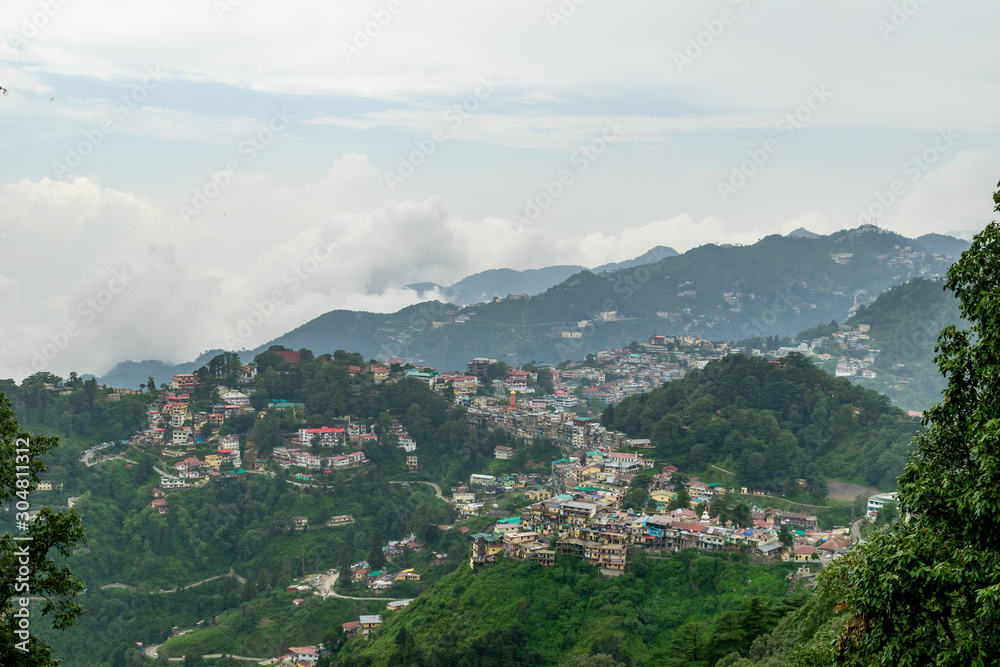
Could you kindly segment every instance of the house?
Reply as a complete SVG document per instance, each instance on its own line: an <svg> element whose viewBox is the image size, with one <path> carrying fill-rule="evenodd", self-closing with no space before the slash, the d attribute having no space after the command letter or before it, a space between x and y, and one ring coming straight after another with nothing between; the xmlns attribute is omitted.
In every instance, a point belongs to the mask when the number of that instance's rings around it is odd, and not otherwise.
<svg viewBox="0 0 1000 667"><path fill-rule="evenodd" d="M260 472L266 470L268 461L267 459L256 459L254 462L254 471Z"/></svg>
<svg viewBox="0 0 1000 667"><path fill-rule="evenodd" d="M792 560L796 562L808 562L818 560L818 551L815 547L808 545L797 545L792 549L791 554Z"/></svg>
<svg viewBox="0 0 1000 667"><path fill-rule="evenodd" d="M152 491L152 495L154 499L160 498L164 498L166 494L165 493L162 489L158 488L154 488Z"/></svg>
<svg viewBox="0 0 1000 667"><path fill-rule="evenodd" d="M292 601L293 606L298 606L302 605L305 601L303 598L297 598Z"/></svg>
<svg viewBox="0 0 1000 667"><path fill-rule="evenodd" d="M348 514L344 515L333 516L324 524L328 527L333 527L347 525L354 523L353 515Z"/></svg>
<svg viewBox="0 0 1000 667"><path fill-rule="evenodd" d="M360 622L359 634L363 635L367 635L372 632L383 622L381 616L377 615L361 615L359 620Z"/></svg>
<svg viewBox="0 0 1000 667"><path fill-rule="evenodd" d="M166 499L157 499L152 501L151 506L158 511L159 514L165 514L169 513L169 508Z"/></svg>
<svg viewBox="0 0 1000 667"><path fill-rule="evenodd" d="M296 530L303 530L308 528L308 518L304 516L300 516L296 517L293 517L294 526Z"/></svg>
<svg viewBox="0 0 1000 667"><path fill-rule="evenodd" d="M296 663L300 664L313 665L318 661L319 653L315 646L307 646L305 647L290 647L289 651Z"/></svg>
<svg viewBox="0 0 1000 667"><path fill-rule="evenodd" d="M420 467L419 460L418 456L410 455L406 457L406 461L408 472L414 472L419 471Z"/></svg>
<svg viewBox="0 0 1000 667"><path fill-rule="evenodd" d="M278 354L289 366L294 367L300 362L301 354L299 351L277 351L276 354Z"/></svg>
<svg viewBox="0 0 1000 667"><path fill-rule="evenodd" d="M833 555L842 553L850 546L852 539L846 535L834 535L816 547L819 553L828 557Z"/></svg>
<svg viewBox="0 0 1000 667"><path fill-rule="evenodd" d="M405 599L403 600L398 600L390 601L387 605L387 609L392 610L398 610L408 606L409 603L412 602L412 599Z"/></svg>
<svg viewBox="0 0 1000 667"><path fill-rule="evenodd" d="M896 503L898 494L897 492L893 492L889 493L879 494L869 497L867 507L867 516L871 519L876 518L879 510L887 503Z"/></svg>
<svg viewBox="0 0 1000 667"><path fill-rule="evenodd" d="M187 483L185 480L177 478L161 478L160 487L165 490L168 489L175 489L187 487Z"/></svg>
<svg viewBox="0 0 1000 667"><path fill-rule="evenodd" d="M343 629L348 638L352 638L356 636L361 625L359 621L353 621L342 624Z"/></svg>
<svg viewBox="0 0 1000 667"><path fill-rule="evenodd" d="M501 445L494 448L494 452L495 458L499 460L508 460L513 458L514 452L512 448Z"/></svg>

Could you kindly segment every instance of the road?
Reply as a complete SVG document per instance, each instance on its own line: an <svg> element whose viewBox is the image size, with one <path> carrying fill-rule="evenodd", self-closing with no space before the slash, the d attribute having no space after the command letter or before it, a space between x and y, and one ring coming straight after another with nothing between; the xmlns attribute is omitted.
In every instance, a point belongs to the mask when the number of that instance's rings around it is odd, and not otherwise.
<svg viewBox="0 0 1000 667"><path fill-rule="evenodd" d="M433 482L412 480L405 481L390 481L391 484L409 484L418 483L427 484L433 487L435 491L436 497L442 500L446 500L445 499L442 494L442 491L439 485Z"/></svg>
<svg viewBox="0 0 1000 667"><path fill-rule="evenodd" d="M204 583L226 577L234 577L242 584L246 584L246 579L240 575L236 574L231 567L228 573L211 577L181 586L181 589L185 589L203 584ZM160 589L159 593L174 593L178 589L174 588L175 589Z"/></svg>
<svg viewBox="0 0 1000 667"><path fill-rule="evenodd" d="M735 493L732 495L738 495L750 498L769 498L781 501L795 506L816 509L828 509L828 506L819 506L801 503L792 502L784 498L767 495L755 494L745 494Z"/></svg>
<svg viewBox="0 0 1000 667"><path fill-rule="evenodd" d="M873 487L867 487L832 479L827 479L828 490L827 499L840 502L849 502L854 501L857 496L861 495L867 497L878 494L879 490Z"/></svg>
<svg viewBox="0 0 1000 667"><path fill-rule="evenodd" d="M860 522L864 519L860 518L851 523L851 529L852 541L856 544L860 543L861 539L860 530L859 531Z"/></svg>
<svg viewBox="0 0 1000 667"><path fill-rule="evenodd" d="M154 659L158 657L157 649L163 644L144 646L143 651L146 656ZM245 656L229 655L230 658L243 661L255 662L259 663L269 659L265 658L245 657ZM224 654L206 654L201 656L204 659L220 659ZM175 657L167 658L171 662L184 662L185 656L181 657Z"/></svg>
<svg viewBox="0 0 1000 667"><path fill-rule="evenodd" d="M393 601L402 600L407 598L368 597L354 597L341 595L334 590L334 585L339 576L339 572L336 572L328 582L327 589L331 596L343 599L356 600L370 600Z"/></svg>

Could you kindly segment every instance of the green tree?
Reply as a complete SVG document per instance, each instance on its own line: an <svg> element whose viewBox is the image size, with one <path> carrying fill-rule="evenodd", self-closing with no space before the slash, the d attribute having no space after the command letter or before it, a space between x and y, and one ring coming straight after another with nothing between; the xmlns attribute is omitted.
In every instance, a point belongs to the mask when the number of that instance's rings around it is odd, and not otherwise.
<svg viewBox="0 0 1000 667"><path fill-rule="evenodd" d="M969 250L948 270L945 287L953 291L970 329L944 328L938 339L936 363L948 382L943 400L925 413L926 431L914 437L917 448L898 481L900 511L909 517L889 531L879 531L853 551L832 562L822 575L822 587L838 601L838 609L849 614L839 641L832 648L839 663L860 665L993 664L1000 651L1000 541L995 526L1000 500L1000 355L1000 227L994 221L975 237ZM993 197L1000 212L1000 190Z"/></svg>
<svg viewBox="0 0 1000 667"><path fill-rule="evenodd" d="M82 610L74 599L83 586L67 566L60 566L50 555L54 549L62 559L69 557L72 546L87 540L77 511L55 513L45 506L21 536L30 540L17 540L10 532L0 537L0 619L0 664L40 666L57 664L47 643L30 630L32 626L41 622L32 617L40 611L41 615L53 614L52 625L60 630L72 625ZM40 473L46 470L43 460L57 445L56 437L35 436L20 428L8 397L0 391L0 503L12 505L14 510L22 511L15 503L28 504L29 494L37 485ZM45 598L42 604L29 607L20 603L29 596ZM29 609L28 630L21 625L23 609Z"/></svg>
<svg viewBox="0 0 1000 667"><path fill-rule="evenodd" d="M372 538L370 552L369 550L368 562L372 571L381 570L386 564L383 548L383 544L381 531L377 529L373 533Z"/></svg>
<svg viewBox="0 0 1000 667"><path fill-rule="evenodd" d="M779 530L778 538L782 545L787 548L792 546L794 542L794 536L786 524L782 524Z"/></svg>

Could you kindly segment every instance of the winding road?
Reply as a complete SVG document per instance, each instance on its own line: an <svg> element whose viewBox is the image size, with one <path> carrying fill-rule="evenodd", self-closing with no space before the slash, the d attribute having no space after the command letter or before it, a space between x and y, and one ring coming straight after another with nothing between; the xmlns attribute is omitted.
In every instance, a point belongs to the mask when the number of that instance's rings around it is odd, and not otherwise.
<svg viewBox="0 0 1000 667"><path fill-rule="evenodd" d="M409 480L405 481L391 481L388 483L395 484L409 484L418 483L427 484L433 487L435 491L436 497L442 500L447 500L443 497L441 488L438 484L428 481Z"/></svg>

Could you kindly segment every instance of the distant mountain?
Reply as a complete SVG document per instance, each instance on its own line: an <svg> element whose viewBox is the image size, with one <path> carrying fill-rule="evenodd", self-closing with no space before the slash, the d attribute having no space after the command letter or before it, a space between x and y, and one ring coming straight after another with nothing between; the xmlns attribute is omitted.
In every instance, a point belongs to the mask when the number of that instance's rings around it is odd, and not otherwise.
<svg viewBox="0 0 1000 667"><path fill-rule="evenodd" d="M751 246L707 245L649 264L598 275L578 267L551 267L577 272L529 299L506 299L463 306L428 301L388 315L333 310L269 342L295 349L306 347L318 354L340 350L356 350L368 358L388 359L398 357L442 369L463 369L471 357L487 356L518 364L533 360L554 362L585 357L588 353L645 339L656 333L696 335L712 340L731 341L762 335L793 336L819 322L844 321L856 303L868 303L885 290L917 277L941 276L969 243L939 235L911 239L869 225L816 238L769 236ZM476 297L527 293L525 286L488 290L486 281L481 283Z"/></svg>
<svg viewBox="0 0 1000 667"><path fill-rule="evenodd" d="M222 350L213 350L202 353L195 361L171 364L156 360L147 360L139 362L131 361L125 361L117 363L106 375L96 378L99 384L117 388L137 388L141 385L145 386L149 377L153 377L156 385L170 382L174 374L190 373L204 365L211 359L222 352Z"/></svg>
<svg viewBox="0 0 1000 667"><path fill-rule="evenodd" d="M736 340L762 334L791 336L821 321L846 320L856 301L863 304L889 288L916 277L943 275L963 242L947 237L908 238L870 226L816 238L770 236L751 246L706 245L656 263L599 275L583 270L531 299L504 300L460 308L427 303L390 315L355 314L363 318L378 317L377 327L344 327L342 310L324 315L273 341L296 349L305 346L319 353L342 349L357 349L365 355L386 358L395 356L445 369L461 369L474 356L488 356L514 363L585 358L587 353L644 339L655 333L698 335L711 340Z"/></svg>
<svg viewBox="0 0 1000 667"><path fill-rule="evenodd" d="M487 270L467 277L447 287L429 282L409 284L405 286L421 294L433 291L440 293L447 302L462 306L492 301L495 297L504 298L511 294L537 295L577 273L588 269L579 265L557 265L538 269L516 270L506 268ZM593 273L610 272L656 262L678 254L675 250L666 246L656 246L639 257L615 263L608 263L591 269Z"/></svg>
<svg viewBox="0 0 1000 667"><path fill-rule="evenodd" d="M507 268L487 270L467 277L448 287L441 287L429 282L406 286L421 293L427 291L426 287L437 288L448 302L464 306L469 304L487 302L496 297L504 298L511 294L536 295L583 269L583 266L555 266L519 271Z"/></svg>
<svg viewBox="0 0 1000 667"><path fill-rule="evenodd" d="M819 238L820 235L809 231L802 227L801 227L786 234L787 237L794 238Z"/></svg>
<svg viewBox="0 0 1000 667"><path fill-rule="evenodd" d="M633 259L615 263L608 263L594 268L591 272L596 273L615 271L625 268L629 268L646 264L650 264L658 262L666 257L673 257L678 255L677 251L672 248L665 246L657 246L642 255Z"/></svg>

